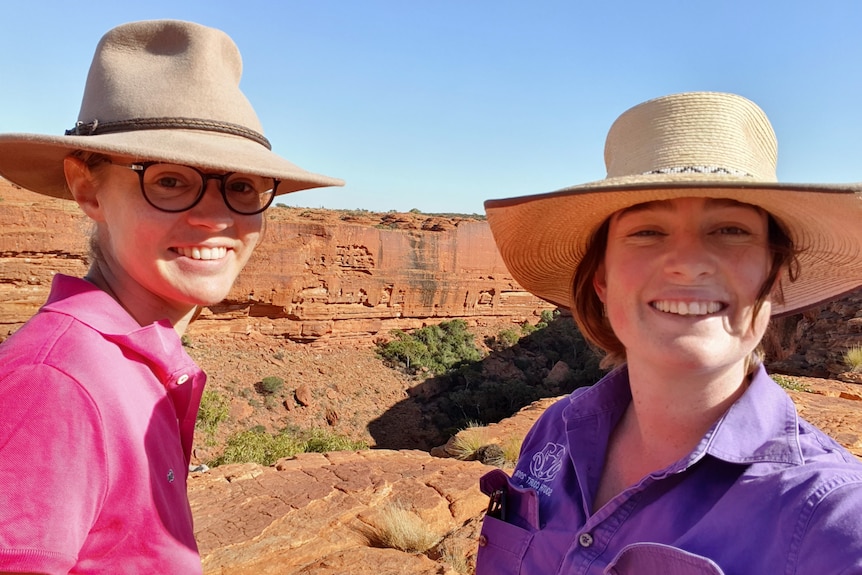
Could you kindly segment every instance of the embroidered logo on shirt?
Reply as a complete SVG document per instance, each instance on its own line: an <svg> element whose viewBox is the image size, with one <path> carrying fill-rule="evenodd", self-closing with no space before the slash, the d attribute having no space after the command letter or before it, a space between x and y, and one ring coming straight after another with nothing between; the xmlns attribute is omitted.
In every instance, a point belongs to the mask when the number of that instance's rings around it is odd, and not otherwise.
<svg viewBox="0 0 862 575"><path fill-rule="evenodd" d="M553 480L562 467L566 449L563 445L550 442L548 442L542 451L534 454L530 462L530 472L532 476L540 481L548 482Z"/></svg>
<svg viewBox="0 0 862 575"><path fill-rule="evenodd" d="M172 469L169 469L167 474L167 478L168 482L172 483L173 482L175 478L174 473Z"/></svg>

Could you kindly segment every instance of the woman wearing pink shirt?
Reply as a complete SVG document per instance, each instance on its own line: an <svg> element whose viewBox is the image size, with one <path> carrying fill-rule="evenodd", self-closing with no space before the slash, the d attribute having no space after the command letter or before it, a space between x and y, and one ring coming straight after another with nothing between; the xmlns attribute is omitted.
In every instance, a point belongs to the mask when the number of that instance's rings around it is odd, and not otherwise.
<svg viewBox="0 0 862 575"><path fill-rule="evenodd" d="M605 147L607 179L546 194L485 202L489 222L506 265L520 284L533 293L571 311L583 335L606 353L604 363L614 370L592 387L579 389L547 410L528 433L512 477L498 470L482 478L481 487L492 499L479 542L477 574L774 574L814 575L862 573L862 464L830 438L798 416L790 398L763 370L759 346L771 315L793 313L862 287L862 195L859 187L777 183L776 140L766 116L753 102L729 93L685 93L654 99L626 111L611 127Z"/></svg>
<svg viewBox="0 0 862 575"><path fill-rule="evenodd" d="M178 21L150 21L125 24L108 32L98 44L88 78L77 124L63 136L0 134L0 175L34 192L74 200L94 223L91 245L92 264L84 279L56 276L47 304L0 348L0 573L201 573L185 486L194 427L205 376L183 350L180 338L199 307L222 301L261 238L263 213L276 195L344 182L306 171L273 154L252 107L240 91L241 58L235 45L223 31Z"/></svg>

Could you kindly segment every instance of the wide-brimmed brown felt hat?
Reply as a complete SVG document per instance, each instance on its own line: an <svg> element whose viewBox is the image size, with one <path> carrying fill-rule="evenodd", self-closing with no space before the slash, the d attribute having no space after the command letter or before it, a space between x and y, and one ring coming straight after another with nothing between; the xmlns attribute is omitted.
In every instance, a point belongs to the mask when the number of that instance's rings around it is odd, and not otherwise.
<svg viewBox="0 0 862 575"><path fill-rule="evenodd" d="M62 159L73 151L79 150L132 157L136 159L191 165L205 169L261 175L280 179L278 194L318 187L344 185L342 180L306 171L272 152L254 109L239 88L242 65L241 56L234 42L222 31L193 23L173 20L131 22L110 30L98 44L90 69L77 122L64 135L0 134L0 175L23 187L48 196L71 199L65 184Z"/></svg>
<svg viewBox="0 0 862 575"><path fill-rule="evenodd" d="M542 299L564 308L573 307L573 277L595 231L615 212L641 203L687 197L726 198L761 207L774 217L801 251L799 277L793 283L782 277L783 303L773 302L773 316L792 313L841 296L862 286L862 186L855 184L836 185L779 183L776 176L777 148L776 136L764 112L751 101L735 94L704 92L674 94L648 101L625 111L610 128L605 145L606 179L543 194L485 201L487 217L501 256L517 283Z"/></svg>

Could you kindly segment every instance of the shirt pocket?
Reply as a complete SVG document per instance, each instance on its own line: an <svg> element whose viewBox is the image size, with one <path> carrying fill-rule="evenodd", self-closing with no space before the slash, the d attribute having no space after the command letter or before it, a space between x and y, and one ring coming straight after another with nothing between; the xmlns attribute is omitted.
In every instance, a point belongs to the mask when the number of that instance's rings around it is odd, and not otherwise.
<svg viewBox="0 0 862 575"><path fill-rule="evenodd" d="M501 497L499 514L493 516L487 513L484 519L478 543L476 575L514 575L520 573L524 557L539 526L539 504L536 491L529 488L523 488L512 485L507 474L498 469L490 472L480 479L480 489L489 496L499 493Z"/></svg>
<svg viewBox="0 0 862 575"><path fill-rule="evenodd" d="M625 547L609 565L605 571L605 575L724 575L724 571L714 562L708 558L671 546L655 543L637 543Z"/></svg>
<svg viewBox="0 0 862 575"><path fill-rule="evenodd" d="M475 575L515 575L520 573L523 559L533 537L532 532L512 524L490 516L486 516L483 522L479 543Z"/></svg>

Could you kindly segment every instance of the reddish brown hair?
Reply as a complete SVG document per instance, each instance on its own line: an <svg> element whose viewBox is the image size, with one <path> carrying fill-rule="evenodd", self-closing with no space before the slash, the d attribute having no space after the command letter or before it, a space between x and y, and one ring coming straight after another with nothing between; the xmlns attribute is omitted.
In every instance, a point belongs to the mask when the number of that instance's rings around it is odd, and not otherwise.
<svg viewBox="0 0 862 575"><path fill-rule="evenodd" d="M604 311L604 304L599 298L593 285L593 279L604 258L610 222L608 217L593 235L589 243L588 248L575 273L573 284L573 306L571 311L579 329L587 340L605 352L602 362L602 367L611 367L626 363L626 349L614 332ZM798 250L790 237L774 217L767 213L768 221L768 243L772 258L772 264L768 275L757 295L752 322L756 318L765 302L771 295L776 302L783 302L780 278L782 271L786 269L789 282L795 281L799 272ZM762 350L759 344L748 360L749 371L761 363L762 357Z"/></svg>

